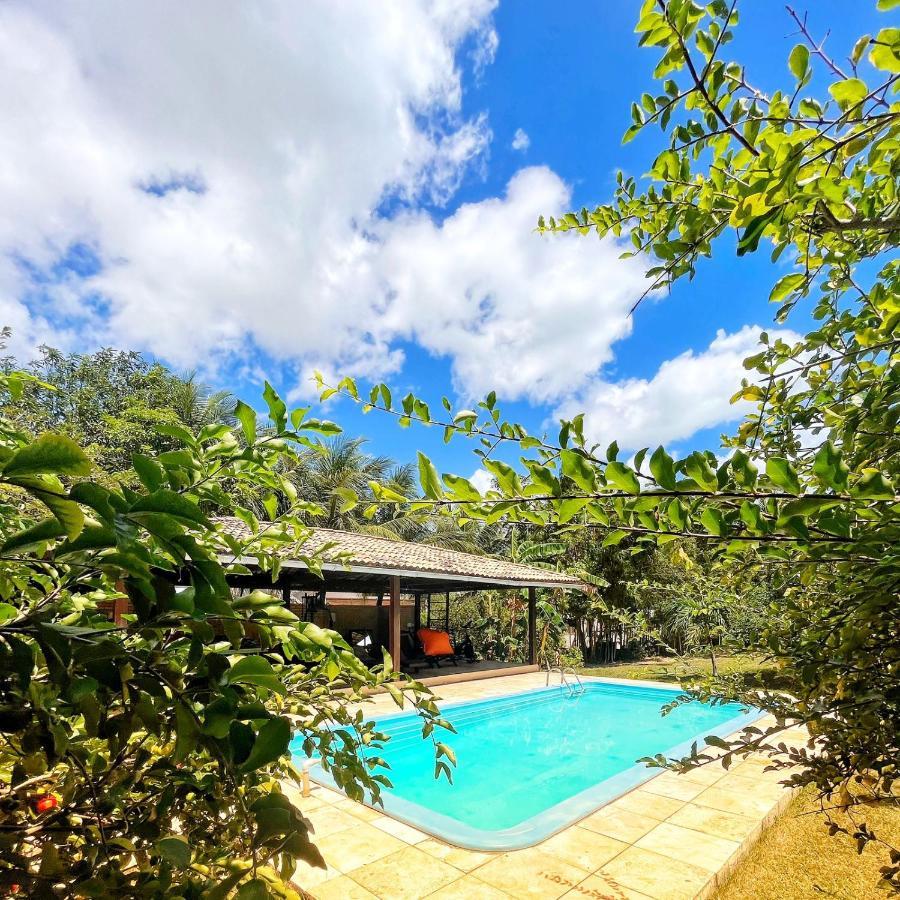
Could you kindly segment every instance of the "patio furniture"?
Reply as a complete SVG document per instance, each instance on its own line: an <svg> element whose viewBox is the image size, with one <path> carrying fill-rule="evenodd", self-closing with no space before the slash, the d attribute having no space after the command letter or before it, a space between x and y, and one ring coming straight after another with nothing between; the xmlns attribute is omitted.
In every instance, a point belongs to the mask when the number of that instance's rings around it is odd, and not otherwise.
<svg viewBox="0 0 900 900"><path fill-rule="evenodd" d="M449 634L445 631L434 630L427 628L420 628L416 634L422 645L425 659L434 667L438 667L442 660L452 661L454 665L458 665L458 655L452 645Z"/></svg>

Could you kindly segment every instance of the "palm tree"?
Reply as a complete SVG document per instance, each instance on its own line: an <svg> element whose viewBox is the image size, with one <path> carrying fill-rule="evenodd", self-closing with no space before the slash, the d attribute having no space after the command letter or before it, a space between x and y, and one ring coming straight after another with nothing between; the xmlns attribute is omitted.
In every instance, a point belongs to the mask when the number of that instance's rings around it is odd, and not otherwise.
<svg viewBox="0 0 900 900"><path fill-rule="evenodd" d="M373 498L369 482L373 481L387 485L393 482L402 483L408 478L404 467L397 467L389 457L381 455L374 456L365 452L366 439L340 436L302 453L292 471L288 474L302 500L320 505L324 513L313 522L318 526L347 530L358 530L365 522L358 506L347 510L347 497L351 491L362 503Z"/></svg>
<svg viewBox="0 0 900 900"><path fill-rule="evenodd" d="M222 423L230 425L236 424L234 413L236 398L227 390L215 391L199 380L196 370L181 376L172 377L168 386L169 402L183 423L192 429L199 429L206 425Z"/></svg>

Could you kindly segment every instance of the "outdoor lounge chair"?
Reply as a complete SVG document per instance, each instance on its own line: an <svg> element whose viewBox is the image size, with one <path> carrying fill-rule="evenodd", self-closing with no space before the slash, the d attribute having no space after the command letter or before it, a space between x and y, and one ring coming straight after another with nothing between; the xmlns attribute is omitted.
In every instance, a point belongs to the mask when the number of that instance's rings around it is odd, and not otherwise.
<svg viewBox="0 0 900 900"><path fill-rule="evenodd" d="M425 659L431 666L438 667L441 661L450 661L457 665L458 655L453 646L448 633L427 628L420 628L416 634L422 645Z"/></svg>

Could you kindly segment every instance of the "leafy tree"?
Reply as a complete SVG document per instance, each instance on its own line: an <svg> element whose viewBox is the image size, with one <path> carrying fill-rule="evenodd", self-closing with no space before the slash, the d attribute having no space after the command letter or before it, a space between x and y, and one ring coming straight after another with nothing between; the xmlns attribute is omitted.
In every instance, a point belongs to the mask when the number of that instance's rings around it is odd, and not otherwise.
<svg viewBox="0 0 900 900"><path fill-rule="evenodd" d="M43 347L28 369L33 378L24 383L22 397L2 410L21 429L33 435L49 430L66 434L82 446L101 471L114 476L130 471L132 454L161 452L176 447L176 441L165 429L181 426L196 430L206 425L224 423L233 425L234 398L226 391L213 392L199 381L193 372L182 379L159 363L149 363L138 353L105 348L90 354L67 354L49 347ZM2 369L9 373L16 368L15 360L8 358L2 361Z"/></svg>
<svg viewBox="0 0 900 900"><path fill-rule="evenodd" d="M723 464L708 450L676 460L663 448L640 450L631 464L621 459L615 442L604 452L588 442L581 415L562 423L558 436L538 438L503 416L493 392L475 408L433 416L425 400L410 396L394 411L388 389L375 385L366 405L393 412L406 424L426 421L480 442L483 458L498 444L517 445L522 452L520 469L487 457L483 464L495 477L497 487L483 498L465 478L438 474L426 459L419 467L424 503L465 517L595 529L609 547L630 537L640 544L695 538L750 567L771 571L781 611L758 636L757 646L777 659L789 687L789 693L742 691L723 679L712 679L693 695L752 702L775 714L780 724L804 723L813 737L808 748L779 748L777 734L749 730L727 749L729 755L763 749L776 755L775 764L799 764L792 782L815 785L832 806L863 802L895 803L894 783L900 758L900 624L897 603L900 573L897 479L900 466L900 364L900 262L895 258L900 229L897 187L900 126L900 29L889 25L853 44L846 65L831 58L805 31L788 56L783 89L766 95L743 64L725 55L739 17L735 2L715 1L703 6L689 0L645 0L637 27L640 43L660 54L654 73L660 87L634 104L626 141L657 125L665 140L642 189L634 178L620 173L613 202L537 222L541 232L628 236L635 253L652 259L646 296L676 281L701 275L705 256L769 252L780 268L770 294L780 324L798 307L810 311L817 326L795 344L762 333L759 350L744 363L749 375L734 395L757 405L728 443L732 453ZM896 885L900 876L900 853L891 847L883 876ZM855 834L861 847L878 839L862 825ZM346 381L332 389L358 397L357 387ZM891 0L879 0L882 11L897 5Z"/></svg>
<svg viewBox="0 0 900 900"><path fill-rule="evenodd" d="M206 424L197 432L167 424L163 434L177 446L153 456L134 453L133 488L94 480L90 459L71 437L50 430L34 436L0 416L0 802L0 893L13 893L15 885L31 896L198 897L300 897L291 882L298 860L323 865L303 815L290 798L286 783L299 777L288 752L292 734L302 739L302 753L318 755L350 797L377 797L386 780L382 760L361 750L380 747L383 738L352 704L382 684L400 705L411 700L439 750L438 769L448 774L453 752L435 740L442 724L428 692L413 681L394 682L390 667L370 673L339 635L299 620L264 590L233 598L227 577L247 573L243 560L252 559L275 580L283 554L305 559L314 572L319 560L303 553L308 530L299 516L316 510L303 502L262 526L247 507L235 506L224 486L238 484L244 493L293 492L281 471L333 427L288 410L269 385L265 386L272 427L257 433L255 413L240 402L241 441L227 424ZM31 390L45 390L31 374L12 372L0 376L3 407L14 412ZM251 527L252 537L238 541L210 519L213 512L237 515ZM109 611L126 599L133 609L117 625ZM58 400L60 410L96 402L85 396ZM129 357L111 358L133 375ZM155 380L160 373L138 372L138 378Z"/></svg>

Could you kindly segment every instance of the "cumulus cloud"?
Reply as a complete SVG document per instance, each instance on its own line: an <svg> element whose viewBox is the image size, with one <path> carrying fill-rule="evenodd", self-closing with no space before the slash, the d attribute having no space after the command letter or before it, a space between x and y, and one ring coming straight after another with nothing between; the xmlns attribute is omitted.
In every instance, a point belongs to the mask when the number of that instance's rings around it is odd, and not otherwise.
<svg viewBox="0 0 900 900"><path fill-rule="evenodd" d="M759 326L748 325L733 333L720 330L707 348L700 352L690 350L662 363L651 379L633 378L614 383L594 377L577 396L560 405L558 415L569 418L580 412L585 412L585 430L593 440L604 445L615 438L623 449L633 450L688 438L701 429L737 422L753 407L749 402L730 403L730 398L747 374L741 362L758 347ZM776 331L769 329L770 335L789 341L797 340L797 335L787 330Z"/></svg>
<svg viewBox="0 0 900 900"><path fill-rule="evenodd" d="M435 354L450 358L457 391L470 397L494 389L506 399L525 399L537 402L554 401L574 391L612 357L612 345L631 332L630 304L644 286L643 267L637 260L619 260L620 247L614 242L538 236L533 233L538 211L552 216L569 208L570 189L554 172L542 166L520 170L510 181L504 196L462 206L440 224L424 213L410 213L382 224L372 254L371 282L382 287L381 313L375 335L385 342L396 336L412 339Z"/></svg>
<svg viewBox="0 0 900 900"><path fill-rule="evenodd" d="M389 377L403 369L402 341L412 341L450 363L457 392L469 397L495 388L505 398L588 410L594 428L640 445L738 417L726 397L710 397L709 382L735 381L750 338L744 331L718 337L706 351L672 359L652 378L609 385L601 375L615 344L631 332L628 309L646 285L639 260L620 260L616 242L535 235L536 216L567 212L572 193L560 177L544 166L521 169L502 193L435 216L421 207L448 204L466 174L484 170L492 138L488 111L463 114L461 65L488 66L499 44L491 19L497 0L415 0L393 4L269 1L258 6L197 0L186 17L167 4L105 0L6 0L0 14L0 323L14 326L13 352L25 357L41 341L79 350L107 344L149 351L178 366L229 367L239 374L262 374L268 365L281 365L298 390L313 369L372 378ZM512 146L526 150L529 137L519 128Z"/></svg>
<svg viewBox="0 0 900 900"><path fill-rule="evenodd" d="M518 128L515 132L511 144L512 149L518 151L526 151L530 145L530 137L522 128Z"/></svg>
<svg viewBox="0 0 900 900"><path fill-rule="evenodd" d="M619 260L615 243L534 235L536 216L564 212L570 204L569 188L548 168L523 169L510 181L505 195L462 206L441 222L422 210L422 199L446 203L466 171L483 164L491 136L486 114L463 118L457 53L465 40L491 44L493 0L450 0L387 5L273 2L261 7L199 3L190 17L168 16L158 4L85 1L66 4L10 2L0 6L0 64L6 89L0 96L0 258L1 315L16 326L19 339L77 345L106 343L149 351L179 366L253 366L258 356L279 363L300 384L313 368L374 378L397 373L404 361L398 342L411 339L450 362L458 391L471 395L495 388L507 397L557 401L610 360L612 344L630 331L627 309L642 281L639 263ZM61 262L78 247L97 263L77 272Z"/></svg>
<svg viewBox="0 0 900 900"><path fill-rule="evenodd" d="M411 204L423 197L445 203L465 171L486 152L490 137L486 116L463 117L457 51L465 40L486 48L497 46L490 17L497 0L424 0L400 4L267 2L263 6L199 1L186 17L165 4L86 1L63 4L11 0L0 7L0 156L0 317L16 326L19 342L45 340L132 345L185 365L257 347L277 358L301 358L315 348L331 346L337 359L379 357L384 347L345 328L372 315L370 298L345 294L347 275L370 250L366 231L383 201L393 198ZM96 271L60 286L54 274L73 245L90 248L100 262Z"/></svg>

